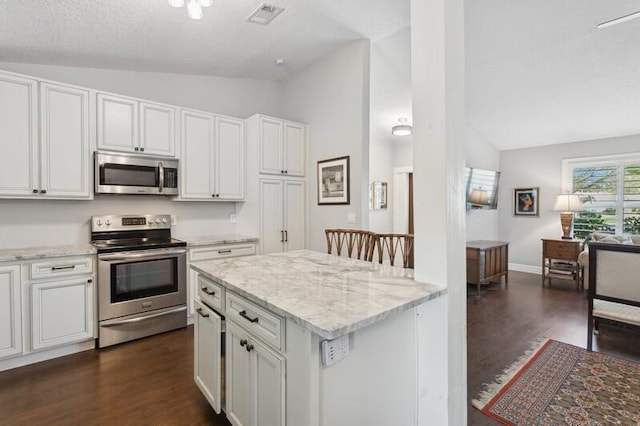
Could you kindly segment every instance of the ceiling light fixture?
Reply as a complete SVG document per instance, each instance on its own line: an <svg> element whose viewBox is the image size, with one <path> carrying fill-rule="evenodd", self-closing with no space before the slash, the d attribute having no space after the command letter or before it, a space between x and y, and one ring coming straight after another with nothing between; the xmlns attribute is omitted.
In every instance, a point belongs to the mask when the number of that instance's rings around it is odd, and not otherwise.
<svg viewBox="0 0 640 426"><path fill-rule="evenodd" d="M214 0L188 0L187 7L187 12L189 17L197 20L202 19L203 15L203 8L212 6ZM185 4L185 0L168 0L169 5L176 8L182 8Z"/></svg>
<svg viewBox="0 0 640 426"><path fill-rule="evenodd" d="M396 136L407 136L412 134L412 126L408 124L407 125L408 119L405 117L400 117L398 120L399 124L393 126L392 128L392 132L391 133Z"/></svg>
<svg viewBox="0 0 640 426"><path fill-rule="evenodd" d="M612 26L635 19L640 18L640 11L633 13L618 18L601 23L597 25L597 28L600 29L606 28Z"/></svg>

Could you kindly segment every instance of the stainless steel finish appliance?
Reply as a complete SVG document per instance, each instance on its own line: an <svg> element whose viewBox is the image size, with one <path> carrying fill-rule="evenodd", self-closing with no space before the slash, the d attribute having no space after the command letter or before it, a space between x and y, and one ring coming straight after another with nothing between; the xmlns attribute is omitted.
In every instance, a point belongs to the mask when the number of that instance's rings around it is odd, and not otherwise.
<svg viewBox="0 0 640 426"><path fill-rule="evenodd" d="M103 347L187 326L186 283L186 242L171 238L171 215L113 215L92 217L91 234L92 243L98 251L98 309L99 327L98 346Z"/></svg>
<svg viewBox="0 0 640 426"><path fill-rule="evenodd" d="M95 194L140 194L163 195L178 195L178 189L179 161L176 159L102 151L96 151L94 155L95 163Z"/></svg>

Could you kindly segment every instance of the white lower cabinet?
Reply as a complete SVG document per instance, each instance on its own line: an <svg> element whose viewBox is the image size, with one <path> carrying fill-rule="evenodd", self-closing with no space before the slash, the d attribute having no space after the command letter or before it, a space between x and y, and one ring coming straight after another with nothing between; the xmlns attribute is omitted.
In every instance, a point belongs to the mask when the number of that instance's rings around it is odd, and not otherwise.
<svg viewBox="0 0 640 426"><path fill-rule="evenodd" d="M82 277L56 281L37 283L31 285L31 342L33 350L38 350L94 338L94 284L92 278Z"/></svg>
<svg viewBox="0 0 640 426"><path fill-rule="evenodd" d="M196 301L195 306L197 314L194 318L194 331L195 335L194 344L194 380L196 384L215 411L218 415L221 410L221 388L222 376L221 363L222 321L221 317L205 305Z"/></svg>
<svg viewBox="0 0 640 426"><path fill-rule="evenodd" d="M285 394L285 361L284 357L271 350L250 333L237 326L233 322L227 321L226 344L226 414L232 424L236 426L269 426L284 425L285 412L284 408Z"/></svg>
<svg viewBox="0 0 640 426"><path fill-rule="evenodd" d="M21 354L23 350L22 338L21 303L20 291L21 287L20 272L20 265L9 265L7 266L0 266L0 359L9 357Z"/></svg>

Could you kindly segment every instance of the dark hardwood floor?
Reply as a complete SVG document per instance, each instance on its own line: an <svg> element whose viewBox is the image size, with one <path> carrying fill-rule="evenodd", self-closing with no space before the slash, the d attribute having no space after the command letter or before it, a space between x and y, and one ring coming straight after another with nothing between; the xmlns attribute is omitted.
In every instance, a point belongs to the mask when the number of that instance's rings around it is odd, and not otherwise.
<svg viewBox="0 0 640 426"><path fill-rule="evenodd" d="M467 307L467 321L468 397L470 401L478 395L485 383L490 383L525 352L537 338L548 338L585 348L587 339L587 299L585 291L577 291L573 283L554 280L551 286L542 287L540 275L509 271L509 287L496 283L482 287L481 295L477 295L475 286L468 286ZM640 334L636 331L622 330L616 327L601 325L601 334L595 340L594 350L640 362ZM469 405L468 425L495 425L499 424Z"/></svg>
<svg viewBox="0 0 640 426"><path fill-rule="evenodd" d="M188 328L97 351L89 351L0 373L0 425L215 425L229 425L223 414L217 417L193 382L193 327ZM468 393L470 401L479 393L484 383L490 382L529 348L535 339L545 337L584 347L586 342L587 300L584 292L579 292L569 283L555 283L550 287L541 287L539 275L511 272L508 289L502 284L483 285L481 294L477 295L475 286L468 286ZM600 351L635 360L640 360L640 334L601 325L602 332L596 342ZM497 424L469 405L469 425L492 425Z"/></svg>

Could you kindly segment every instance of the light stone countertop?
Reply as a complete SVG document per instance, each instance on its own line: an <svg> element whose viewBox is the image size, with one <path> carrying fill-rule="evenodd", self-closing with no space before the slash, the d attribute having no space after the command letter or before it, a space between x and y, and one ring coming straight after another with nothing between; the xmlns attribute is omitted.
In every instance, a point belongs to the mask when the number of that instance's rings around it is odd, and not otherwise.
<svg viewBox="0 0 640 426"><path fill-rule="evenodd" d="M40 246L14 249L0 249L0 262L20 261L47 258L88 255L92 255L97 253L96 249L91 244L81 244L77 245Z"/></svg>
<svg viewBox="0 0 640 426"><path fill-rule="evenodd" d="M176 236L175 238L186 242L188 247L193 247L210 245L225 244L236 243L257 242L259 238L237 234L225 234L223 235L197 236Z"/></svg>
<svg viewBox="0 0 640 426"><path fill-rule="evenodd" d="M332 339L348 333L446 294L446 288L436 285L416 282L413 278L413 270L346 258L307 250L301 250L283 253L194 262L190 264L194 269L230 290L271 311L289 319L325 339Z"/></svg>

